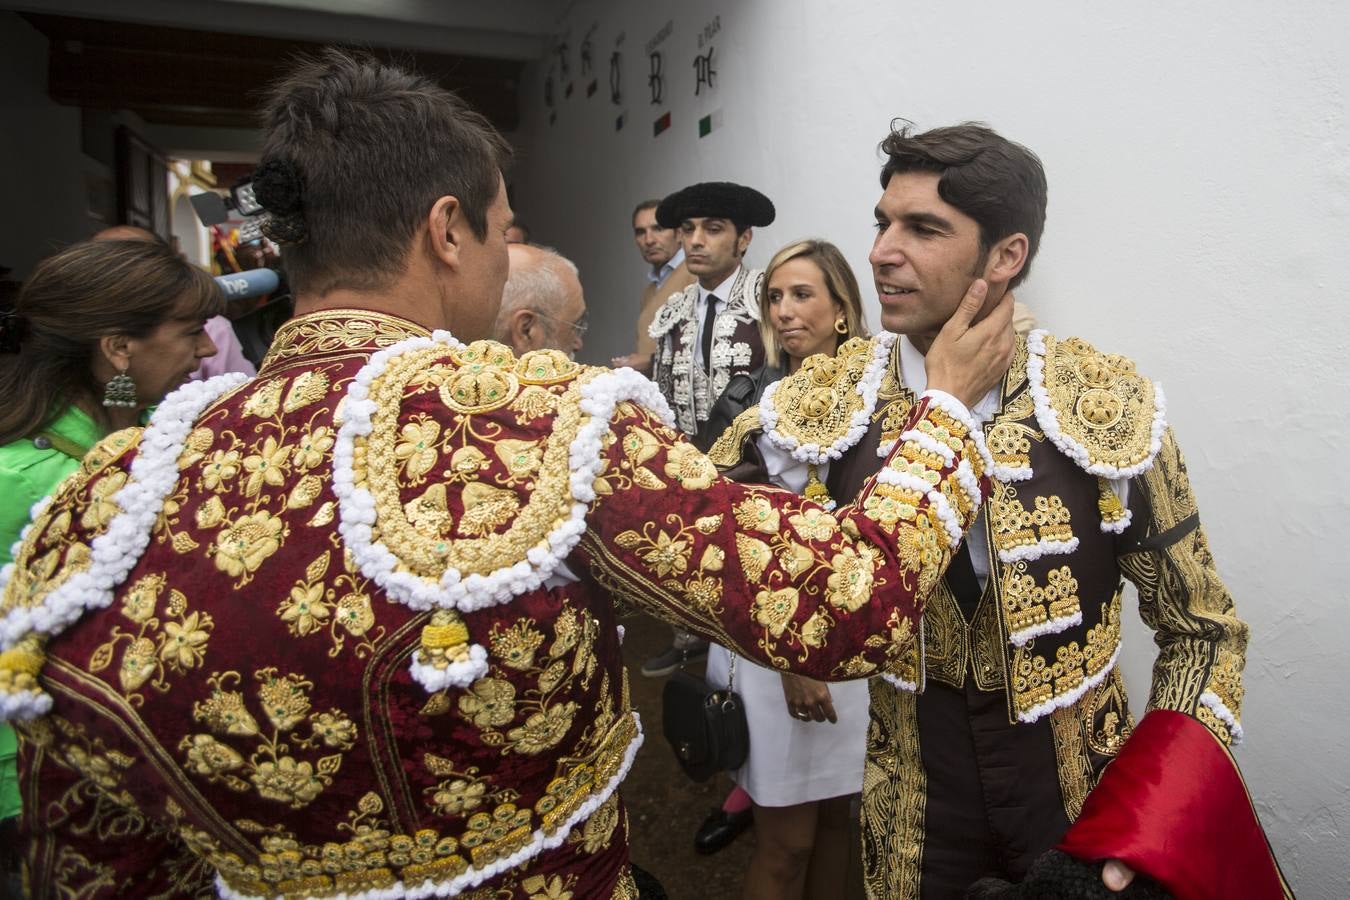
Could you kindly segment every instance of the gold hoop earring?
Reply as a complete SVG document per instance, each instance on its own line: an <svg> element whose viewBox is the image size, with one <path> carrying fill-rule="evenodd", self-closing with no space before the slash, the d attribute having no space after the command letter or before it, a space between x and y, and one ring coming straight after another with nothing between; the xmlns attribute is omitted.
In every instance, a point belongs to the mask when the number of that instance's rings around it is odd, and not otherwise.
<svg viewBox="0 0 1350 900"><path fill-rule="evenodd" d="M849 332L849 328L846 319L840 318L834 322L834 330L841 335L847 335Z"/></svg>

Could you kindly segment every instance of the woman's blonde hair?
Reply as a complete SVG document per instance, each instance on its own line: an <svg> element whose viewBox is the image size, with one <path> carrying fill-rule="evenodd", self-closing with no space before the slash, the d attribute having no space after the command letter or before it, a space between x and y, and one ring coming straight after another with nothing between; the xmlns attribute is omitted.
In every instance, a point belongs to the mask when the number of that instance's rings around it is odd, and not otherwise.
<svg viewBox="0 0 1350 900"><path fill-rule="evenodd" d="M830 242L818 239L804 239L792 243L779 250L770 261L765 270L758 296L760 328L766 359L772 363L778 360L782 351L770 320L768 296L770 278L778 268L793 259L806 258L814 262L822 273L826 287L832 299L842 305L847 331L837 336L837 345L853 337L869 337L862 318L860 289L855 275L840 250Z"/></svg>

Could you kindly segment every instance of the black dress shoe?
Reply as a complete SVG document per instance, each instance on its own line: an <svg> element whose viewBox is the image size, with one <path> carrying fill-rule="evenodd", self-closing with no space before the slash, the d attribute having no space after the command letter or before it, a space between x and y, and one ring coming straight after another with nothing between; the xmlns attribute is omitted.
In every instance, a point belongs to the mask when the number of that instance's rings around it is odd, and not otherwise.
<svg viewBox="0 0 1350 900"><path fill-rule="evenodd" d="M753 823L753 814L750 808L734 813L729 813L720 808L712 810L695 834L695 849L701 854L712 854L726 847Z"/></svg>

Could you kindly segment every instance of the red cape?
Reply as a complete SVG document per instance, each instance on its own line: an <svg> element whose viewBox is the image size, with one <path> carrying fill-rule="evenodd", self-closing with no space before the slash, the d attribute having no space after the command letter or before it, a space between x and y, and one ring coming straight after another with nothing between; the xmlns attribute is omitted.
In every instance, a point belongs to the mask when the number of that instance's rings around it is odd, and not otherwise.
<svg viewBox="0 0 1350 900"><path fill-rule="evenodd" d="M1240 897L1252 900L1293 897L1269 846L1238 768L1226 747L1203 725L1189 715L1169 710L1153 710L1143 718L1086 801L1082 813L1059 845L1059 849L1083 860L1117 859L1159 882L1179 900Z"/></svg>

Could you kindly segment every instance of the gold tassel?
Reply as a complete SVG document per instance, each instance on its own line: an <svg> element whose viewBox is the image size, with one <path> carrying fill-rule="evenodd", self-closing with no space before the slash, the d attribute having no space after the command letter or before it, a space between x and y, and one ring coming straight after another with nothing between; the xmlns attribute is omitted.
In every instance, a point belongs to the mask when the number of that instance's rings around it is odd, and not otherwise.
<svg viewBox="0 0 1350 900"><path fill-rule="evenodd" d="M803 493L806 498L820 504L830 504L832 500L827 487L819 478L816 464L808 464L808 480Z"/></svg>

